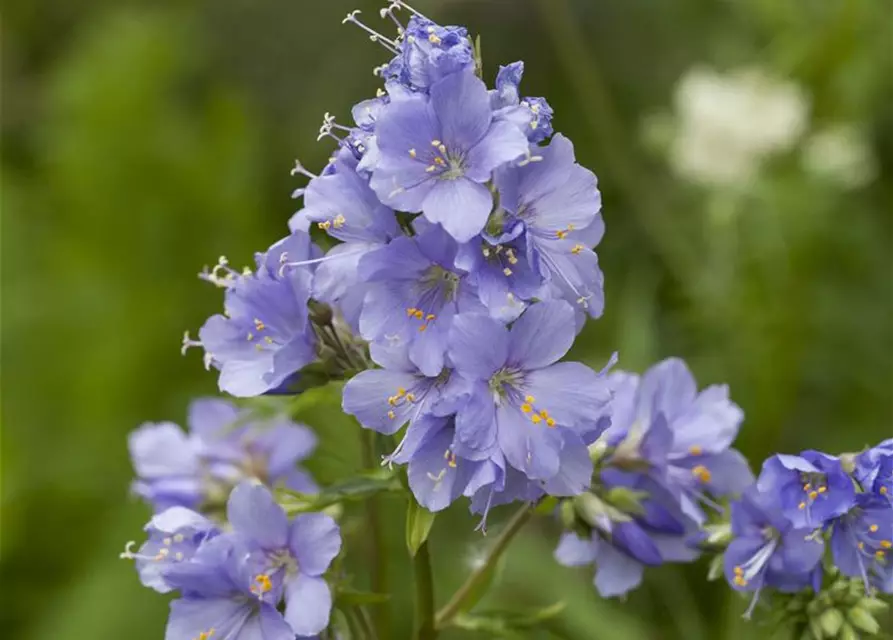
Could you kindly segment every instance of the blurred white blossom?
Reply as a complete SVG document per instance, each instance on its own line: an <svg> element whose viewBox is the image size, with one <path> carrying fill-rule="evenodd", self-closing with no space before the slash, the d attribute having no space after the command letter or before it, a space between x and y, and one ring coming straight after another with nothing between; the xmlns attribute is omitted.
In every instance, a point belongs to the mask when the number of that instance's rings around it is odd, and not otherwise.
<svg viewBox="0 0 893 640"><path fill-rule="evenodd" d="M809 138L803 148L803 164L806 170L817 177L827 180L848 189L854 189L870 183L877 174L877 162L863 131L853 124L838 124L819 131Z"/></svg>
<svg viewBox="0 0 893 640"><path fill-rule="evenodd" d="M759 69L742 69L723 74L701 67L694 67L680 79L675 93L676 131L670 150L670 161L677 173L692 181L708 185L730 186L745 183L756 174L762 161L769 156L788 150L796 144L806 128L809 108L808 99L799 86L791 82L771 77Z"/></svg>

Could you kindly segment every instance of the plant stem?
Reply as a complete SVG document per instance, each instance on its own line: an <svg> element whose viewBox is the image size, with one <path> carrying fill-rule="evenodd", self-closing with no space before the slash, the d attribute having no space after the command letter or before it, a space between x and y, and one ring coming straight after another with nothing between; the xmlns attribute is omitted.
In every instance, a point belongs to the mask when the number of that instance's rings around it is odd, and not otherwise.
<svg viewBox="0 0 893 640"><path fill-rule="evenodd" d="M419 548L413 560L413 565L415 589L415 603L414 640L434 640L437 636L437 630L435 626L435 616L433 582L429 550L427 540Z"/></svg>
<svg viewBox="0 0 893 640"><path fill-rule="evenodd" d="M380 500L375 496L366 501L366 518L372 543L372 564L371 577L372 589L375 593L388 594L389 590L387 546L383 533L379 516ZM375 450L375 433L366 429L362 429L361 439L363 462L364 467L375 470L378 466ZM376 608L375 613L376 630L379 638L390 638L391 622L390 608L386 603Z"/></svg>
<svg viewBox="0 0 893 640"><path fill-rule="evenodd" d="M469 575L465 582L455 593L448 603L436 615L436 628L440 629L448 625L453 618L462 611L470 595L474 593L481 582L486 579L493 566L499 559L508 547L512 540L530 518L532 514L534 504L525 504L515 513L495 542L483 563Z"/></svg>

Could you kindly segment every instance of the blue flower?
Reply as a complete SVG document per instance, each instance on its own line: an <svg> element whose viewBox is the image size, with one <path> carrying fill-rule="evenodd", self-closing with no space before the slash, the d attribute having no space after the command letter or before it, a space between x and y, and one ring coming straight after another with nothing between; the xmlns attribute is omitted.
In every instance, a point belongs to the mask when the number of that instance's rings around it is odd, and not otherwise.
<svg viewBox="0 0 893 640"><path fill-rule="evenodd" d="M235 396L255 396L276 388L287 378L314 360L316 355L314 334L308 319L307 303L310 297L312 284L312 271L305 267L282 269L286 262L303 261L317 257L318 251L305 232L296 231L290 236L272 246L268 252L257 256L257 272L245 274L228 273L226 277L214 280L225 287L225 315L213 315L201 328L198 343L185 338L183 347L200 346L206 351L206 361L220 370L219 388ZM216 278L213 272L207 279Z"/></svg>
<svg viewBox="0 0 893 640"><path fill-rule="evenodd" d="M469 401L456 415L457 454L473 459L486 459L499 450L510 464L531 479L547 481L559 475L565 456L581 460L587 449L580 435L589 427L594 414L609 401L609 392L603 377L580 363L556 363L567 352L575 337L574 310L563 301L535 303L509 329L487 315L463 314L455 319L449 337L449 356L457 372L470 383ZM581 488L588 486L592 462L578 467L579 477L572 482Z"/></svg>
<svg viewBox="0 0 893 640"><path fill-rule="evenodd" d="M519 61L506 66L500 66L496 81L496 89L490 92L490 102L496 118L510 121L520 128L532 143L539 143L552 135L553 131L552 124L553 110L545 99L540 97L528 97L521 100L519 88L524 69L524 63Z"/></svg>
<svg viewBox="0 0 893 640"><path fill-rule="evenodd" d="M382 368L363 371L348 381L344 388L342 406L345 412L355 416L363 426L388 435L393 434L409 422L412 431L413 424L421 418L430 415L445 416L455 411L464 391L462 380L448 369L444 369L433 376L426 376L409 358L409 350L406 344L390 347L373 343L370 348L371 358Z"/></svg>
<svg viewBox="0 0 893 640"><path fill-rule="evenodd" d="M581 537L579 533L565 533L555 553L556 561L566 566L579 566L595 563L597 567L594 582L597 591L604 597L621 596L640 585L645 566L657 566L666 562L690 562L698 557L699 552L691 543L698 528L680 510L674 497L663 487L646 474L621 472L615 469L606 469L600 473L597 484L599 491L608 491L619 488L637 496L638 508L631 512L625 512L611 505L603 498L591 493L584 494L574 501L578 512L590 531L590 535Z"/></svg>
<svg viewBox="0 0 893 640"><path fill-rule="evenodd" d="M465 242L481 232L493 207L492 193L485 183L490 182L494 169L524 155L529 148L525 136L509 122L494 120L485 85L470 69L449 75L431 86L430 97L419 95L392 101L378 118L376 127L377 161L372 174L371 186L385 204L406 212L422 212L429 221L441 224L457 241Z"/></svg>
<svg viewBox="0 0 893 640"><path fill-rule="evenodd" d="M855 490L852 481L843 468L839 458L815 451L805 451L799 456L776 454L765 461L756 485L760 492L779 496L782 513L796 528L818 528L846 512L855 504Z"/></svg>
<svg viewBox="0 0 893 640"><path fill-rule="evenodd" d="M226 400L210 399L197 399L190 405L188 419L189 435L174 423L146 423L129 435L129 447L137 477L132 491L152 503L156 513L174 505L198 510L202 505L222 502L235 484L246 478L254 478L274 486L283 486L296 491L312 493L318 490L315 482L297 463L309 456L316 445L316 438L308 428L285 419L258 420Z"/></svg>
<svg viewBox="0 0 893 640"><path fill-rule="evenodd" d="M126 551L120 557L134 560L142 584L161 593L168 593L174 588L165 580L165 572L170 566L191 560L201 544L221 533L216 525L203 516L187 508L175 506L155 515L145 527L148 538L136 553L130 552L134 542L128 543Z"/></svg>
<svg viewBox="0 0 893 640"><path fill-rule="evenodd" d="M575 162L573 144L562 135L556 135L546 147L532 149L537 154L521 166L507 166L497 171L496 180L500 197L500 207L514 218L524 223L531 264L549 280L556 296L562 298L596 318L600 316L604 308L603 277L596 254L591 248L599 242L605 230L600 214L601 200L595 175Z"/></svg>
<svg viewBox="0 0 893 640"><path fill-rule="evenodd" d="M305 190L304 197L305 207L294 215L288 224L292 231L307 231L312 223L332 237L343 242L330 249L325 258L310 262L317 263L314 276L312 294L314 299L332 304L341 312L348 325L358 331L359 316L367 288L360 275L359 262L364 255L381 247L400 233L394 211L380 203L368 183L368 179L357 173L357 161L350 154L337 156L331 173L312 178Z"/></svg>
<svg viewBox="0 0 893 640"><path fill-rule="evenodd" d="M754 591L755 595L746 616L750 615L763 587L769 586L784 592L796 592L811 584L814 570L821 560L824 550L822 538L811 529L794 527L779 507L776 495L761 493L755 486L743 493L740 500L733 502L731 508L731 524L734 538L725 552L724 563L726 578L733 589L740 591Z"/></svg>
<svg viewBox="0 0 893 640"><path fill-rule="evenodd" d="M476 287L481 300L487 307L492 317L504 322L509 322L517 318L524 309L527 301L539 297L545 297L543 276L533 267L528 256L527 241L523 235L512 238L510 234L503 234L498 238L485 236L460 245L456 260L457 267L469 273L468 281Z"/></svg>
<svg viewBox="0 0 893 640"><path fill-rule="evenodd" d="M855 462L854 476L865 491L874 493L885 498L893 505L893 439L889 439L874 447L863 452L856 457Z"/></svg>
<svg viewBox="0 0 893 640"><path fill-rule="evenodd" d="M385 70L385 77L394 79L412 90L424 92L447 76L467 71L474 72L474 53L465 27L449 26L441 26L425 18L414 15L405 27L398 54Z"/></svg>
<svg viewBox="0 0 893 640"><path fill-rule="evenodd" d="M600 438L615 450L612 458L615 464L643 461L651 465L651 473L675 495L684 513L697 522L703 523L706 519L699 505L703 503L713 504L708 495L726 496L740 493L754 482L747 460L739 452L730 448L738 433L743 417L741 409L729 399L727 385L712 385L699 392L696 381L684 361L677 358L669 358L653 366L641 377L625 372L613 372L608 379L614 393L608 410L612 423Z"/></svg>
<svg viewBox="0 0 893 640"><path fill-rule="evenodd" d="M835 565L846 575L863 579L867 590L872 584L884 593L893 593L893 508L888 501L878 495L860 494L856 496L856 505L847 513L837 519L833 526L830 543Z"/></svg>
<svg viewBox="0 0 893 640"><path fill-rule="evenodd" d="M260 567L232 535L223 535L203 543L191 561L178 564L166 570L166 579L172 587L181 591L183 597L172 602L166 631L165 640L209 640L213 638L232 640L294 640L295 631L277 610L279 594L263 588L266 583L258 583L255 578L259 573Z"/></svg>
<svg viewBox="0 0 893 640"><path fill-rule="evenodd" d="M249 551L254 565L251 589L260 599L269 594L282 594L285 600L284 619L298 636L307 636L319 633L327 627L332 605L331 591L323 575L341 548L341 537L337 524L327 515L318 513L297 515L290 523L283 509L275 501L267 488L257 483L244 482L233 490L227 505L227 516L235 535Z"/></svg>
<svg viewBox="0 0 893 640"><path fill-rule="evenodd" d="M388 345L408 345L410 360L427 376L437 376L443 370L447 335L454 316L463 311L484 310L476 294L465 278L465 274L454 267L457 245L443 230L435 225L428 225L416 237L397 237L387 245L364 256L360 262L359 268L368 284L359 322L361 335L367 340Z"/></svg>

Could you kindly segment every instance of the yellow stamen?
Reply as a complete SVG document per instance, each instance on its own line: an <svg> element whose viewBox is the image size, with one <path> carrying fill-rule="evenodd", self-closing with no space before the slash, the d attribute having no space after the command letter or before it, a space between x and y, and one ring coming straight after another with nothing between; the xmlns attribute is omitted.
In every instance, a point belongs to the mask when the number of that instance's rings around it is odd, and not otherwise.
<svg viewBox="0 0 893 640"><path fill-rule="evenodd" d="M398 387L396 396L399 398L399 397L403 397L407 393L405 389L402 387Z"/></svg>
<svg viewBox="0 0 893 640"><path fill-rule="evenodd" d="M531 395L526 395L524 399L526 403L531 403L531 404L535 402L535 398Z"/></svg>
<svg viewBox="0 0 893 640"><path fill-rule="evenodd" d="M893 547L893 543L889 540L883 540L880 542L880 546L884 549L889 549Z"/></svg>
<svg viewBox="0 0 893 640"><path fill-rule="evenodd" d="M428 322L432 321L436 319L436 316L433 314L428 314L425 318L426 321Z"/></svg>
<svg viewBox="0 0 893 640"><path fill-rule="evenodd" d="M697 479L703 483L707 483L712 479L712 475L708 468L703 465L697 465L692 469L692 473Z"/></svg>
<svg viewBox="0 0 893 640"><path fill-rule="evenodd" d="M737 575L743 575L744 572L742 567L741 566L738 566L734 567L734 574Z"/></svg>
<svg viewBox="0 0 893 640"><path fill-rule="evenodd" d="M806 507L807 506L805 502L800 502L798 506L798 507L800 510L804 510Z"/></svg>
<svg viewBox="0 0 893 640"><path fill-rule="evenodd" d="M819 495L817 491L812 491L810 492L809 492L808 496L810 499L811 500L815 500L818 496Z"/></svg>
<svg viewBox="0 0 893 640"><path fill-rule="evenodd" d="M823 494L827 491L827 487L823 486L821 487L819 487L818 492L819 494Z"/></svg>
<svg viewBox="0 0 893 640"><path fill-rule="evenodd" d="M410 157L415 158L417 157L417 154L416 149L413 148L409 150L409 153Z"/></svg>
<svg viewBox="0 0 893 640"><path fill-rule="evenodd" d="M392 420L395 419L396 415L394 411L393 410L389 410L387 414L388 418Z"/></svg>
<svg viewBox="0 0 893 640"><path fill-rule="evenodd" d="M745 579L741 576L736 576L734 579L735 584L742 587L747 585L747 580Z"/></svg>
<svg viewBox="0 0 893 640"><path fill-rule="evenodd" d="M510 268L507 267L503 269L503 272L505 276L511 276L513 272L512 271Z"/></svg>
<svg viewBox="0 0 893 640"><path fill-rule="evenodd" d="M438 147L443 143L439 140L435 139L436 140L432 140L431 145L434 147Z"/></svg>
<svg viewBox="0 0 893 640"><path fill-rule="evenodd" d="M539 411L539 415L544 419L549 417L548 411L544 409Z"/></svg>
<svg viewBox="0 0 893 640"><path fill-rule="evenodd" d="M435 171L437 167L435 166L437 165L429 165L425 170L426 172L431 173Z"/></svg>
<svg viewBox="0 0 893 640"><path fill-rule="evenodd" d="M689 451L690 455L694 456L698 456L702 455L703 451L702 447L697 445L693 445L689 447Z"/></svg>
<svg viewBox="0 0 893 640"><path fill-rule="evenodd" d="M406 311L408 317L412 317L415 313L418 310L415 308L407 308Z"/></svg>
<svg viewBox="0 0 893 640"><path fill-rule="evenodd" d="M405 395L407 402L411 402L409 403L415 402L416 398L414 394L410 392Z"/></svg>
<svg viewBox="0 0 893 640"><path fill-rule="evenodd" d="M813 486L809 483L806 483L803 487L803 491L806 492L810 491L812 487Z"/></svg>
<svg viewBox="0 0 893 640"><path fill-rule="evenodd" d="M883 550L877 550L875 553L875 557L879 560L883 560L885 558L886 552Z"/></svg>
<svg viewBox="0 0 893 640"><path fill-rule="evenodd" d="M436 35L432 33L431 35L430 33L428 38L431 43L436 45L441 43L441 38L440 38Z"/></svg>
<svg viewBox="0 0 893 640"><path fill-rule="evenodd" d="M533 410L532 406L528 403L521 404L521 408L522 412L527 413L531 413Z"/></svg>
<svg viewBox="0 0 893 640"><path fill-rule="evenodd" d="M873 524L869 527L869 531L872 533L873 533L877 532L879 528L877 524Z"/></svg>
<svg viewBox="0 0 893 640"><path fill-rule="evenodd" d="M546 419L546 423L548 427L552 428L556 426L556 422L554 418L550 417L549 417L547 418Z"/></svg>
<svg viewBox="0 0 893 640"><path fill-rule="evenodd" d="M857 546L860 551L863 550L864 550L864 542L859 542L857 545Z"/></svg>
<svg viewBox="0 0 893 640"><path fill-rule="evenodd" d="M446 154L447 153L447 149L445 145L444 144L440 144L437 148L442 154Z"/></svg>
<svg viewBox="0 0 893 640"><path fill-rule="evenodd" d="M422 310L417 309L414 314L413 314L415 318L421 320L424 316L424 314Z"/></svg>
<svg viewBox="0 0 893 640"><path fill-rule="evenodd" d="M571 250L572 254L577 255L579 255L585 248L585 246L581 244L576 244Z"/></svg>
<svg viewBox="0 0 893 640"><path fill-rule="evenodd" d="M265 329L265 325L260 319L256 318L254 320L254 324L257 331L262 331Z"/></svg>
<svg viewBox="0 0 893 640"><path fill-rule="evenodd" d="M887 487L886 486L882 486L881 488L880 486L879 493L882 495L886 495L888 491Z"/></svg>
<svg viewBox="0 0 893 640"><path fill-rule="evenodd" d="M542 419L538 414L535 414L531 415L531 421L535 424L539 424L542 420Z"/></svg>

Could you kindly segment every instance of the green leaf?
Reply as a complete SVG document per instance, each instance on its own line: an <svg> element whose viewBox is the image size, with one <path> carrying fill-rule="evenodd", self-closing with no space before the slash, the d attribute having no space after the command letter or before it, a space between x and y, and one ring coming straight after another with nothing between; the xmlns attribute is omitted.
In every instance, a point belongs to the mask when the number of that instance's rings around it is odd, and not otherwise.
<svg viewBox="0 0 893 640"><path fill-rule="evenodd" d="M550 515L555 509L559 502L558 498L552 496L548 496L541 500L534 510L535 515Z"/></svg>
<svg viewBox="0 0 893 640"><path fill-rule="evenodd" d="M406 542L410 555L414 557L423 543L427 540L435 519L436 515L420 506L413 497L409 499L406 520Z"/></svg>
<svg viewBox="0 0 893 640"><path fill-rule="evenodd" d="M708 581L714 581L720 578L724 575L724 556L721 554L712 558L710 562L707 578Z"/></svg>
<svg viewBox="0 0 893 640"><path fill-rule="evenodd" d="M484 631L504 637L527 637L527 635L517 634L515 632L538 627L551 620L563 612L566 607L565 602L558 602L547 607L528 613L500 610L493 610L472 614L461 614L452 621L453 626L472 631Z"/></svg>
<svg viewBox="0 0 893 640"><path fill-rule="evenodd" d="M396 476L387 470L383 470L355 477L328 487L317 494L306 494L280 489L276 491L277 502L281 505L288 515L319 511L335 504L365 500L380 493L402 491L401 486Z"/></svg>
<svg viewBox="0 0 893 640"><path fill-rule="evenodd" d="M483 77L483 64L481 42L481 38L479 34L475 37L474 50L475 72L478 77Z"/></svg>
<svg viewBox="0 0 893 640"><path fill-rule="evenodd" d="M336 594L336 602L337 606L353 606L374 605L386 603L391 598L390 594L386 594L361 591L346 588L344 589L339 589Z"/></svg>

